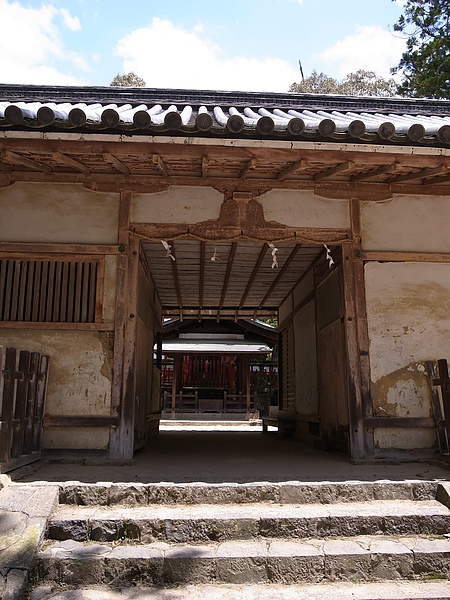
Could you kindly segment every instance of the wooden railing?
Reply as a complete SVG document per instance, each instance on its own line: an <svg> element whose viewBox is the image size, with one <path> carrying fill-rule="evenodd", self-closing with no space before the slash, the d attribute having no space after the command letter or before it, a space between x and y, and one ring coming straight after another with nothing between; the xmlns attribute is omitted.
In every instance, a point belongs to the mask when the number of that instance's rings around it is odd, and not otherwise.
<svg viewBox="0 0 450 600"><path fill-rule="evenodd" d="M4 353L0 350L0 473L4 473L38 460L41 456L42 424L46 394L49 357L38 353L25 350L18 351L14 348L8 347Z"/></svg>
<svg viewBox="0 0 450 600"><path fill-rule="evenodd" d="M163 400L162 404L164 412L181 413L199 413L206 412L229 413L237 412L238 413L245 413L246 411L255 409L255 394L250 395L250 406L247 407L247 396L241 392L237 394L230 394L224 391L222 398L220 390L215 398L199 398L199 393L196 389L193 393L188 393L181 391L175 396L175 406L172 406L172 394L168 391L162 391Z"/></svg>

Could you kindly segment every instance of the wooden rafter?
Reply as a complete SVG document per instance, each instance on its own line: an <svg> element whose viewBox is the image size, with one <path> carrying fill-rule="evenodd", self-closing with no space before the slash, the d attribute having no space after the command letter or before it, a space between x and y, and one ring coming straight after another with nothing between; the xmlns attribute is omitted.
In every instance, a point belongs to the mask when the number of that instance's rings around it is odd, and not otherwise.
<svg viewBox="0 0 450 600"><path fill-rule="evenodd" d="M11 163L16 164L40 171L41 171L47 174L51 174L51 169L48 167L33 159L30 159L14 152L7 150L0 150L0 159L6 160L6 161Z"/></svg>
<svg viewBox="0 0 450 600"><path fill-rule="evenodd" d="M222 289L221 297L219 305L218 317L219 319L220 311L224 304L226 294L228 286L232 268L236 252L237 246L237 242L235 241L231 243L230 253L228 259L225 277Z"/></svg>
<svg viewBox="0 0 450 600"><path fill-rule="evenodd" d="M165 164L163 160L160 155L156 154L152 154L152 161L153 163L158 169L163 176L166 177L168 176L168 172Z"/></svg>
<svg viewBox="0 0 450 600"><path fill-rule="evenodd" d="M351 179L352 182L357 182L366 180L384 174L395 173L401 170L401 165L397 162L389 164L382 165L375 169L362 173L353 176Z"/></svg>
<svg viewBox="0 0 450 600"><path fill-rule="evenodd" d="M52 152L52 156L54 160L63 164L69 166L78 171L85 173L86 175L90 175L91 171L84 165L80 162L74 159L59 151Z"/></svg>
<svg viewBox="0 0 450 600"><path fill-rule="evenodd" d="M327 169L318 173L314 176L314 181L320 181L331 178L336 175L342 174L351 171L355 170L355 163L352 161L348 161L339 164L329 169Z"/></svg>
<svg viewBox="0 0 450 600"><path fill-rule="evenodd" d="M293 249L274 281L273 281L266 294L260 303L258 309L262 309L266 301L270 296L273 291L276 287L299 250L300 250L301 244L296 244Z"/></svg>
<svg viewBox="0 0 450 600"><path fill-rule="evenodd" d="M245 178L248 174L255 170L257 166L257 159L253 157L248 161L247 162L240 172L239 177L241 179Z"/></svg>
<svg viewBox="0 0 450 600"><path fill-rule="evenodd" d="M178 304L179 309L182 310L183 306L181 288L179 277L175 248L175 243L173 240L171 243L171 253L176 260L169 259L172 265L172 270L175 286L177 296Z"/></svg>
<svg viewBox="0 0 450 600"><path fill-rule="evenodd" d="M130 169L121 161L115 156L110 153L104 153L103 156L104 161L112 165L113 166L120 172L127 176L130 174Z"/></svg>
<svg viewBox="0 0 450 600"><path fill-rule="evenodd" d="M300 159L302 160L297 161L277 174L277 179L280 180L286 179L288 176L301 170L303 170L307 167L308 163L309 162L305 159Z"/></svg>
<svg viewBox="0 0 450 600"><path fill-rule="evenodd" d="M444 174L448 172L449 168L445 165L441 165L433 168L426 168L422 169L402 175L390 178L388 181L390 183L398 183L402 182L429 178Z"/></svg>
<svg viewBox="0 0 450 600"><path fill-rule="evenodd" d="M254 267L246 286L239 305L239 309L243 309L242 308L248 295L252 285L258 273L264 258L267 252L268 248L268 244L264 243L262 248L260 252L257 260Z"/></svg>

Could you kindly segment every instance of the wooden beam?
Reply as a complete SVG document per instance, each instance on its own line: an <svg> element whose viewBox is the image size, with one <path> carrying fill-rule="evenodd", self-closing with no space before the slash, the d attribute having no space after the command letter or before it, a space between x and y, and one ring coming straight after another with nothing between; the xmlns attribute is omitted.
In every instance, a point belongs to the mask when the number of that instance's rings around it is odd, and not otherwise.
<svg viewBox="0 0 450 600"><path fill-rule="evenodd" d="M118 426L120 421L119 417L105 416L46 416L43 420L44 427L101 427Z"/></svg>
<svg viewBox="0 0 450 600"><path fill-rule="evenodd" d="M40 171L47 174L51 174L51 169L37 161L23 156L14 152L7 150L0 150L0 159L5 160L11 163L16 164Z"/></svg>
<svg viewBox="0 0 450 600"><path fill-rule="evenodd" d="M267 243L264 243L249 279L246 287L243 294L239 305L239 309L242 309L249 292L254 281L258 273L269 246Z"/></svg>
<svg viewBox="0 0 450 600"><path fill-rule="evenodd" d="M208 156L204 155L203 157L202 155L202 177L206 178L208 175L208 163L209 161Z"/></svg>
<svg viewBox="0 0 450 600"><path fill-rule="evenodd" d="M55 161L60 162L75 169L75 170L80 171L90 176L91 172L85 165L78 161L74 159L59 151L52 152L52 156Z"/></svg>
<svg viewBox="0 0 450 600"><path fill-rule="evenodd" d="M279 172L277 175L277 180L281 180L286 179L290 175L300 170L304 170L308 165L308 161L306 159L302 159L293 163L293 164Z"/></svg>
<svg viewBox="0 0 450 600"><path fill-rule="evenodd" d="M156 153L152 155L152 161L153 163L164 177L167 177L168 175L167 169L165 164L161 156Z"/></svg>
<svg viewBox="0 0 450 600"><path fill-rule="evenodd" d="M387 183L398 183L402 182L428 178L433 177L447 173L450 168L445 165L439 165L441 166L430 168L424 168L417 171L408 173L395 177L389 179Z"/></svg>
<svg viewBox="0 0 450 600"><path fill-rule="evenodd" d="M352 182L357 182L362 181L381 175L391 173L395 173L401 169L401 165L396 162L395 163L382 165L375 169L362 173L353 176L351 179Z"/></svg>
<svg viewBox="0 0 450 600"><path fill-rule="evenodd" d="M247 162L240 172L239 177L240 179L244 179L247 175L256 169L257 165L257 159L253 157L248 161Z"/></svg>
<svg viewBox="0 0 450 600"><path fill-rule="evenodd" d="M379 428L377 427L386 428L392 427L399 428L432 428L436 427L435 419L431 417L373 417L364 419L364 425L368 428Z"/></svg>
<svg viewBox="0 0 450 600"><path fill-rule="evenodd" d="M72 323L52 322L8 321L2 321L0 324L0 329L15 329L17 330L22 329L26 330L30 329L37 330L63 330L86 331L114 331L114 323Z"/></svg>
<svg viewBox="0 0 450 600"><path fill-rule="evenodd" d="M362 261L391 262L425 262L450 263L450 253L427 253L413 252L375 251L368 251L360 253L356 258L357 260Z"/></svg>
<svg viewBox="0 0 450 600"><path fill-rule="evenodd" d="M9 242L0 242L0 254L4 252L9 253L30 255L30 253L35 254L49 255L54 254L98 255L98 254L113 255L122 253L125 249L123 246L102 244L87 244L33 243Z"/></svg>
<svg viewBox="0 0 450 600"><path fill-rule="evenodd" d="M438 196L449 196L449 187L441 184L450 182L450 177L430 179L430 183L406 185L389 183L380 181L367 182L354 180L334 182L330 181L315 182L312 178L277 180L270 175L246 178L214 176L208 175L208 185L214 188L245 192L276 189L297 190L311 190L318 196L330 199L346 199L357 197L365 201L378 201L391 198L393 193L410 194L424 194ZM7 185L18 181L42 183L80 183L92 190L115 193L119 189L139 193L165 191L170 185L183 186L198 186L200 181L199 175L171 175L166 178L153 174L140 174L130 173L128 178L121 173L112 172L92 173L87 183L85 173L54 172L50 174L36 171L27 171L13 170L8 173ZM373 170L366 178L374 176Z"/></svg>
<svg viewBox="0 0 450 600"><path fill-rule="evenodd" d="M431 180L430 182L424 183L424 185L431 186L438 186L441 184L450 182L450 175L446 175L441 177L437 177Z"/></svg>
<svg viewBox="0 0 450 600"><path fill-rule="evenodd" d="M296 244L285 262L283 266L280 270L277 276L269 288L266 294L258 306L258 310L262 308L266 301L281 279L294 258L300 249L301 244Z"/></svg>
<svg viewBox="0 0 450 600"><path fill-rule="evenodd" d="M263 233L265 239L280 241L297 237L300 243L303 238L322 244L340 244L344 239L348 239L352 236L347 229L310 228L272 227L267 226L262 233L259 229L255 232L251 225L243 231L238 227L216 224L212 227L211 222L207 221L194 226L177 224L158 223L133 223L132 228L137 234L150 241L170 240L184 236L189 237L195 236L212 242L229 241L231 237L238 236L243 239L252 238Z"/></svg>
<svg viewBox="0 0 450 600"><path fill-rule="evenodd" d="M346 161L335 166L331 168L318 173L314 177L314 181L320 181L325 179L332 178L333 176L341 174L349 171L353 171L355 168L355 163L352 161Z"/></svg>
<svg viewBox="0 0 450 600"><path fill-rule="evenodd" d="M120 172L127 176L130 174L130 169L121 161L111 153L104 153L103 156L104 161L112 165Z"/></svg>

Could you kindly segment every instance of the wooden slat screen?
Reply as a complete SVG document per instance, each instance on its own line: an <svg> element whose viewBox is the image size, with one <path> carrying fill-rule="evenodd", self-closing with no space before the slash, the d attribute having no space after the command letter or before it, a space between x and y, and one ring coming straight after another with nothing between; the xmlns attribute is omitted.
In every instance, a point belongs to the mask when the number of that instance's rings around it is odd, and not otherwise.
<svg viewBox="0 0 450 600"><path fill-rule="evenodd" d="M95 323L96 296L98 261L30 260L1 259L0 264L0 321Z"/></svg>
<svg viewBox="0 0 450 600"><path fill-rule="evenodd" d="M281 332L282 354L282 366L283 376L282 391L283 389L282 406L283 410L295 411L295 366L294 343L294 330L292 325L290 325Z"/></svg>

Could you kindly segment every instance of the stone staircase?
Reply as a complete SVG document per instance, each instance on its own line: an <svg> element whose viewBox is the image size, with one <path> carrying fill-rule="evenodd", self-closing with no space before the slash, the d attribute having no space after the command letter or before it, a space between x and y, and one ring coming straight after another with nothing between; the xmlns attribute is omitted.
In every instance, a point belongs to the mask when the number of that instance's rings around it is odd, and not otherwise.
<svg viewBox="0 0 450 600"><path fill-rule="evenodd" d="M31 577L35 588L30 599L92 598L87 592L91 586L96 598L160 598L204 598L248 598L378 598L393 600L403 598L450 598L450 540L444 535L450 532L450 484L418 481L404 482L303 484L299 483L263 484L64 484L60 486L59 505L49 520L45 542L35 558ZM83 589L88 595L66 595L70 591Z"/></svg>

